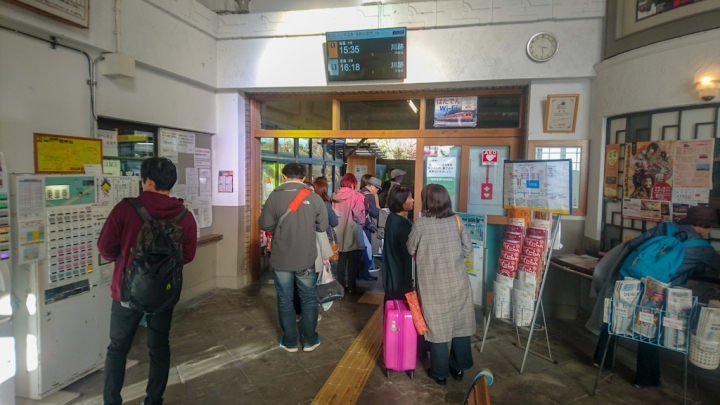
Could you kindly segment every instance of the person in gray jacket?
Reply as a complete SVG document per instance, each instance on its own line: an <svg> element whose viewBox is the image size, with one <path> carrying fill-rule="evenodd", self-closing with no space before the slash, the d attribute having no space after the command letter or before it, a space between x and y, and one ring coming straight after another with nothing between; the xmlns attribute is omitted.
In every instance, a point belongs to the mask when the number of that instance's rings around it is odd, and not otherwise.
<svg viewBox="0 0 720 405"><path fill-rule="evenodd" d="M305 166L295 163L288 163L282 170L283 184L276 188L267 199L259 219L260 230L272 232L272 248L270 259L277 295L279 322L284 334L279 343L281 347L289 352L298 352L299 340L293 303L293 286L297 284L302 310L301 329L303 341L303 351L312 351L320 345L320 338L316 331L318 312L318 303L316 293L316 280L315 263L318 253L316 246L316 232L326 232L328 225L328 215L325 205L318 195L314 193L308 194L295 212L291 212L278 224L281 217L288 211L288 207L302 189L307 189L303 183L306 171Z"/></svg>

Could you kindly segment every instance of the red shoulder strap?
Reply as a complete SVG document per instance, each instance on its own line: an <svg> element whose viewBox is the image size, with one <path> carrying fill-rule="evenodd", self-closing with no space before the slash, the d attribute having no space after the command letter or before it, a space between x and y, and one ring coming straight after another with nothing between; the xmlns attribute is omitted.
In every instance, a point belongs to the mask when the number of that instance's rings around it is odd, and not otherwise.
<svg viewBox="0 0 720 405"><path fill-rule="evenodd" d="M302 188L298 193L296 196L289 205L288 208L291 212L296 212L302 202L311 192L310 190L306 188Z"/></svg>

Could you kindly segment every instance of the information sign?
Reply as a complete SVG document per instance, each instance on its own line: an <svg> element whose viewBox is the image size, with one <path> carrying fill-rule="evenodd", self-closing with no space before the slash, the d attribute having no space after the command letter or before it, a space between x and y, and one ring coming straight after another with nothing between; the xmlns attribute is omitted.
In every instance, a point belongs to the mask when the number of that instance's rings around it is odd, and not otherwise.
<svg viewBox="0 0 720 405"><path fill-rule="evenodd" d="M326 32L327 65L328 81L386 80L391 79L406 79L407 68L406 61L406 27L381 29L337 32Z"/></svg>

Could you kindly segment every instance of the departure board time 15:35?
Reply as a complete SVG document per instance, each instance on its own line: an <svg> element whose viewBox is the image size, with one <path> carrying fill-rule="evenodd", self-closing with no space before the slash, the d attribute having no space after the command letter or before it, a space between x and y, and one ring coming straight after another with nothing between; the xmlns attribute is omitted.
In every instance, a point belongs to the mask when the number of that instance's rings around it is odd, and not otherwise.
<svg viewBox="0 0 720 405"><path fill-rule="evenodd" d="M328 81L382 80L391 79L402 79L406 78L407 67L406 62L406 28L389 28L383 29L339 32L330 32L326 33Z"/></svg>

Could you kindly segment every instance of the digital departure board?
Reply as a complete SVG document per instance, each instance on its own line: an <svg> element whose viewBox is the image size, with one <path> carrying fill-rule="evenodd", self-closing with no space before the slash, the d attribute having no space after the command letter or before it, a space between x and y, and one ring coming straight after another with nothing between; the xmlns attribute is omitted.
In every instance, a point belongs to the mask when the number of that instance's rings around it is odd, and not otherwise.
<svg viewBox="0 0 720 405"><path fill-rule="evenodd" d="M402 79L406 78L407 67L406 62L406 28L393 28L370 30L335 32L326 33L328 81L386 80L391 79Z"/></svg>

